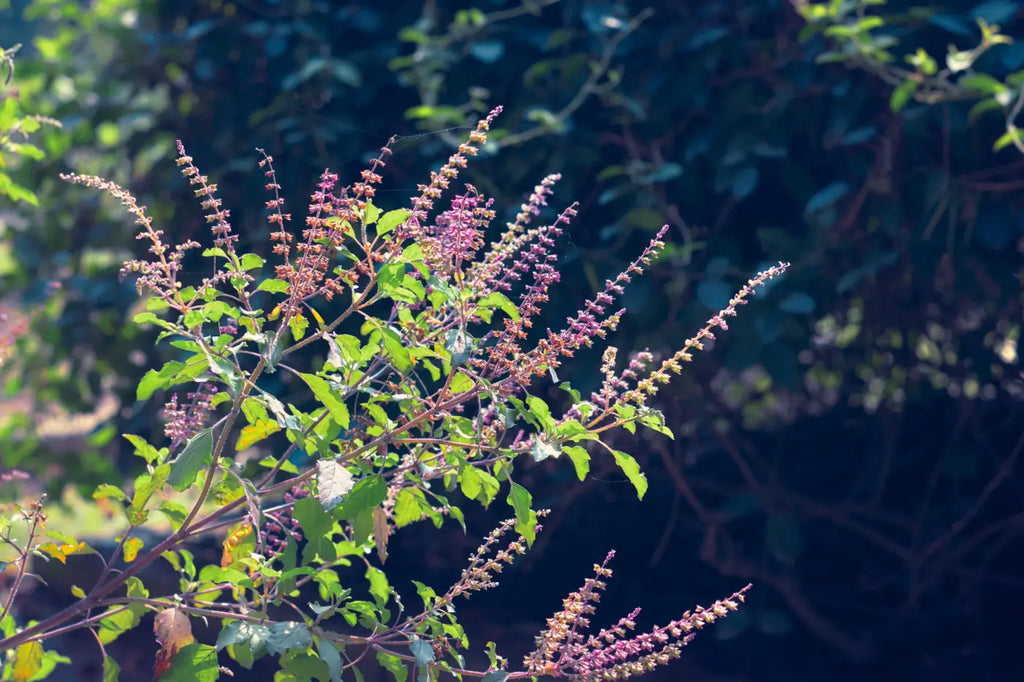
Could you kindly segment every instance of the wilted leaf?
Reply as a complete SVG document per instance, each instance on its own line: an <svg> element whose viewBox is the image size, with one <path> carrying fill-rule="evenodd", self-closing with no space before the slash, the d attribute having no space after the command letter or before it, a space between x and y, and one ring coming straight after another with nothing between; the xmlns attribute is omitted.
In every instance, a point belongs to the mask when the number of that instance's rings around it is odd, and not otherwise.
<svg viewBox="0 0 1024 682"><path fill-rule="evenodd" d="M353 489L355 483L352 475L343 465L331 459L326 460L322 459L317 461L317 496L324 510L329 511L338 506L349 492Z"/></svg>

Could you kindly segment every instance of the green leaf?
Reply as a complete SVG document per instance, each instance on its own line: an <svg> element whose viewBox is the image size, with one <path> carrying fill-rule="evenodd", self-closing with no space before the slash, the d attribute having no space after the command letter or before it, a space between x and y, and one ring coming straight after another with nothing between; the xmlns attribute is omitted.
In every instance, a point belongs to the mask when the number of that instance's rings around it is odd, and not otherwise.
<svg viewBox="0 0 1024 682"><path fill-rule="evenodd" d="M137 525L145 522L146 518L145 506L156 491L163 487L171 471L171 465L166 463L155 468L152 474L142 474L135 479L132 501L128 511L129 521Z"/></svg>
<svg viewBox="0 0 1024 682"><path fill-rule="evenodd" d="M895 88L890 98L890 109L894 112L899 112L905 107L918 87L917 81L907 80Z"/></svg>
<svg viewBox="0 0 1024 682"><path fill-rule="evenodd" d="M391 597L392 592L385 573L381 570L373 566L368 566L366 571L365 576L369 583L369 591L379 609L385 608Z"/></svg>
<svg viewBox="0 0 1024 682"><path fill-rule="evenodd" d="M31 680L41 669L44 652L42 644L38 641L30 641L22 644L16 648L11 668L14 680L18 682Z"/></svg>
<svg viewBox="0 0 1024 682"><path fill-rule="evenodd" d="M469 499L473 500L477 498L482 489L482 484L480 475L476 467L466 464L463 468L459 475L459 482L462 493Z"/></svg>
<svg viewBox="0 0 1024 682"><path fill-rule="evenodd" d="M238 644L248 644L254 653L261 654L265 651L266 638L269 632L269 626L261 624L235 620L224 624L218 636L215 647L218 651L230 646Z"/></svg>
<svg viewBox="0 0 1024 682"><path fill-rule="evenodd" d="M471 390L475 385L473 380L467 375L461 372L457 372L453 377L450 385L450 389L453 394L459 394Z"/></svg>
<svg viewBox="0 0 1024 682"><path fill-rule="evenodd" d="M570 459L575 467L576 473L580 481L584 481L589 471L589 466L590 456L588 452L584 447L573 445L563 445L562 450Z"/></svg>
<svg viewBox="0 0 1024 682"><path fill-rule="evenodd" d="M272 624L268 631L266 642L267 651L272 654L279 655L295 649L305 649L312 645L312 637L306 625L300 622L286 621Z"/></svg>
<svg viewBox="0 0 1024 682"><path fill-rule="evenodd" d="M972 106L967 115L968 123L972 124L976 122L977 118L984 113L989 111L998 110L1001 108L1001 104L993 97L979 101L976 105Z"/></svg>
<svg viewBox="0 0 1024 682"><path fill-rule="evenodd" d="M642 407L640 411L639 421L646 427L670 438L674 439L674 435L671 430L666 424L664 416L660 411L649 408Z"/></svg>
<svg viewBox="0 0 1024 682"><path fill-rule="evenodd" d="M194 484L197 475L211 464L213 451L213 437L211 428L206 428L189 439L181 453L171 462L171 470L166 482L179 492L182 492Z"/></svg>
<svg viewBox="0 0 1024 682"><path fill-rule="evenodd" d="M162 501L157 510L164 514L170 522L174 530L178 530L184 522L187 517L188 510L180 503L170 500Z"/></svg>
<svg viewBox="0 0 1024 682"><path fill-rule="evenodd" d="M482 308L499 308L509 316L513 321L518 322L520 317L517 307L503 294L499 292L492 292L478 302L478 306Z"/></svg>
<svg viewBox="0 0 1024 682"><path fill-rule="evenodd" d="M197 643L193 643L184 647L173 655L170 668L159 678L160 682L213 682L219 679L220 672L218 666L216 649L212 646Z"/></svg>
<svg viewBox="0 0 1024 682"><path fill-rule="evenodd" d="M399 225L407 221L412 212L407 209L398 209L384 213L377 221L377 235L383 235L393 230Z"/></svg>
<svg viewBox="0 0 1024 682"><path fill-rule="evenodd" d="M118 682L119 676L121 669L116 660L109 656L105 655L103 658L102 673L102 682Z"/></svg>
<svg viewBox="0 0 1024 682"><path fill-rule="evenodd" d="M130 604L123 611L121 606L111 606L108 611L117 611L99 620L98 637L102 644L108 644L116 639L125 632L137 626L146 610L145 604L136 602ZM126 581L127 591L127 596L135 598L148 598L149 593L138 578L133 576Z"/></svg>
<svg viewBox="0 0 1024 682"><path fill-rule="evenodd" d="M319 657L327 666L331 678L331 682L342 682L342 661L336 645L332 642L323 638L319 638L317 642L317 648L319 653Z"/></svg>
<svg viewBox="0 0 1024 682"><path fill-rule="evenodd" d="M274 278L270 278L262 281L256 288L257 291L265 291L271 293L286 293L288 290L290 285L286 281Z"/></svg>
<svg viewBox="0 0 1024 682"><path fill-rule="evenodd" d="M434 661L435 657L434 649L429 641L413 636L409 646L412 653L418 666L424 666Z"/></svg>
<svg viewBox="0 0 1024 682"><path fill-rule="evenodd" d="M561 455L561 450L560 446L549 443L539 438L535 440L530 453L534 462L539 462L549 458L556 458Z"/></svg>
<svg viewBox="0 0 1024 682"><path fill-rule="evenodd" d="M1012 124L1008 124L1006 133L999 137L993 146L993 151L999 151L1009 145L1015 143L1020 144L1024 144L1024 138L1018 128Z"/></svg>
<svg viewBox="0 0 1024 682"><path fill-rule="evenodd" d="M299 523L308 542L303 552L303 564L309 564L316 555L323 561L333 561L336 557L336 550L331 539L335 526L334 519L325 512L317 499L309 498L304 498L296 501L293 510L293 516Z"/></svg>
<svg viewBox="0 0 1024 682"><path fill-rule="evenodd" d="M123 502L128 498L124 491L110 484L103 483L98 485L92 496L95 499L113 498Z"/></svg>
<svg viewBox="0 0 1024 682"><path fill-rule="evenodd" d="M612 452L615 459L616 463L636 489L638 494L638 498L642 499L646 492L648 487L648 483L646 477L641 471L639 465L633 457L623 452L614 450Z"/></svg>
<svg viewBox="0 0 1024 682"><path fill-rule="evenodd" d="M140 381L136 394L138 400L143 401L148 399L156 390L165 388L171 384L171 379L180 371L185 367L184 363L176 361L167 362L160 370L149 370Z"/></svg>
<svg viewBox="0 0 1024 682"><path fill-rule="evenodd" d="M382 341L386 355L389 356L396 369L404 373L412 368L412 362L408 351L405 347L399 334L390 329L381 329Z"/></svg>
<svg viewBox="0 0 1024 682"><path fill-rule="evenodd" d="M421 489L407 487L400 490L395 499L394 514L394 523L400 528L419 521L424 517L424 507L428 506Z"/></svg>
<svg viewBox="0 0 1024 682"><path fill-rule="evenodd" d="M514 482L510 482L510 492L506 502L515 510L516 520L515 530L523 536L531 547L535 538L537 521L536 513L531 508L532 496L524 487Z"/></svg>
<svg viewBox="0 0 1024 682"><path fill-rule="evenodd" d="M987 74L976 73L965 76L958 81L959 86L972 89L986 95L994 95L1008 90L1007 86L995 78Z"/></svg>
<svg viewBox="0 0 1024 682"><path fill-rule="evenodd" d="M403 661L396 656L379 650L376 655L378 663L392 674L395 678L396 682L406 682L408 671Z"/></svg>
<svg viewBox="0 0 1024 682"><path fill-rule="evenodd" d="M300 373L300 377L306 382L319 402L325 406L335 422L344 429L350 428L350 417L348 409L344 402L338 398L337 393L325 379L314 375Z"/></svg>
<svg viewBox="0 0 1024 682"><path fill-rule="evenodd" d="M459 329L451 329L446 332L445 341L445 350L451 354L451 364L456 367L462 366L467 361L474 351L474 342L473 337L464 331Z"/></svg>
<svg viewBox="0 0 1024 682"><path fill-rule="evenodd" d="M332 516L339 519L353 519L362 512L381 504L387 497L387 485L382 475L370 475L358 481L339 506L334 509Z"/></svg>
<svg viewBox="0 0 1024 682"><path fill-rule="evenodd" d="M382 213L382 210L369 201L368 201L362 215L362 221L364 225L371 225L376 222Z"/></svg>
<svg viewBox="0 0 1024 682"><path fill-rule="evenodd" d="M304 338L307 327L308 328L309 324L308 320L301 313L297 313L289 319L288 323L294 340L298 341Z"/></svg>
<svg viewBox="0 0 1024 682"><path fill-rule="evenodd" d="M310 682L314 680L325 682L329 674L325 663L309 651L302 651L294 650L280 658L280 669L274 674L274 682Z"/></svg>
<svg viewBox="0 0 1024 682"><path fill-rule="evenodd" d="M555 421L551 416L549 407L541 398L534 396L527 396L525 401L529 409L530 414L535 418L539 426L546 431L551 430L555 428Z"/></svg>
<svg viewBox="0 0 1024 682"><path fill-rule="evenodd" d="M246 271L262 267L264 263L264 259L257 254L247 253L242 256L240 260L242 270Z"/></svg>

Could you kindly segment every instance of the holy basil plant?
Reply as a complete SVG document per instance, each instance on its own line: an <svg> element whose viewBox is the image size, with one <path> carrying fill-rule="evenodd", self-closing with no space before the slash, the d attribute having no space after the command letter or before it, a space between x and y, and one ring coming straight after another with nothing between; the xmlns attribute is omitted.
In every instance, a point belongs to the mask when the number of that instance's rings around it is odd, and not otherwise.
<svg viewBox="0 0 1024 682"><path fill-rule="evenodd" d="M328 171L321 176L301 222L286 212L271 157L260 151L273 253L243 253L216 189L178 142L178 165L201 201L213 239L208 249L191 240L172 244L128 191L100 177L70 174L64 179L108 192L134 217L148 254L123 266L145 299L134 321L161 329L159 340L178 350L178 358L148 372L137 387L139 401L166 394L164 441L125 435L147 468L126 490L112 484L98 486L93 497L119 514L123 529L95 584L73 588L75 603L37 622L20 623L12 606L32 555L58 559L96 550L47 524L42 503L13 506L0 522L0 537L11 551L12 589L1 610L5 679L36 679L63 659L42 647L48 637L84 627L94 632L103 651L105 679L117 679L118 665L102 647L155 613L157 679L211 680L263 657L276 657L280 679L359 680L358 667L374 659L402 682L411 670L421 679L481 677L490 682L544 675L581 680L618 679L648 671L675 658L698 630L739 607L748 588L647 632L635 633L636 610L597 633L588 631L589 619L609 576L611 552L548 621L532 652L516 665L488 646L489 667L468 670L463 655L470 643L455 614L457 601L495 586L497 574L533 543L543 514L517 476L517 466L556 457L584 480L592 457L612 457L642 498L648 485L634 458L607 443L609 431L640 425L671 437L664 418L646 403L764 283L786 270L784 262L757 275L675 353L657 361L651 352L634 353L622 364L611 346L602 354L600 387L587 397L563 382L566 409L539 396L563 361L614 331L624 311L615 306L627 283L658 255L666 229L558 329L539 330L537 317L559 279L555 242L577 211L574 203L545 220L557 174L542 179L511 222L496 230L493 203L472 186L453 187L460 170L485 142L496 108L404 207L387 210L374 202L391 144L347 187ZM463 523L465 504L508 504L511 518L486 537L455 584L441 591L414 581L422 605L403 604L384 570L392 534L422 521ZM159 593L142 580L143 569L166 560L181 577L175 593ZM200 566L188 541L208 533L222 540L221 561ZM221 623L216 643L195 642L190 625L198 617ZM207 277L186 284L184 263L202 260Z"/></svg>

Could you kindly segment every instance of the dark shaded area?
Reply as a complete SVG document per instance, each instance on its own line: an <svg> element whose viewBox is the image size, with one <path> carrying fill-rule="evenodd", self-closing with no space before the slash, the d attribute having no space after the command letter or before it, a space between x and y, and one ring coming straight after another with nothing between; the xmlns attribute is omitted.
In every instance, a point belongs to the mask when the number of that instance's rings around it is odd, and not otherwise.
<svg viewBox="0 0 1024 682"><path fill-rule="evenodd" d="M1021 328L1022 158L1015 150L990 151L1003 126L999 115L968 123L969 102L888 109L890 88L867 73L814 62L827 45L821 37L798 43L802 22L782 0L600 3L577 0L522 13L476 32L449 27L462 3L199 2L141 3L133 24L119 12L87 14L65 2L23 24L18 11L0 15L0 45L38 33L65 41L52 59L38 49L18 67L35 104L67 124L67 141L49 141L49 160L33 168L45 209L9 219L2 240L19 259L0 273L3 297L29 309L51 301L9 387L31 389L38 409L57 401L73 413L90 413L101 395L117 396L117 429L60 442L39 432L0 428L2 463L84 486L138 464L115 433L158 435L157 404L134 404L134 386L147 367L167 359L145 331L126 326L136 301L133 286L117 280L118 263L135 249L131 226L98 196L58 185L52 178L67 167L111 176L131 187L176 239L204 238L203 218L171 161L173 139L183 138L202 170L217 181L247 250L266 250L268 232L253 146L273 154L290 209L299 215L316 175L328 165L347 180L392 133L399 134L381 201L400 206L488 104L506 106L498 127L511 136L534 128L571 101L622 25L652 6L655 14L611 50L618 81L602 80L566 120L471 166L467 179L512 212L544 173L562 172L555 204L582 203L564 250L562 287L546 314L554 326L636 254L664 222L672 243L645 280L632 283L616 346L671 353L759 267L781 259L794 263L785 279L754 298L716 344L656 400L679 439L623 436L619 446L639 459L652 486L642 503L611 461L593 460L594 478L581 484L562 460L530 466L522 477L538 505L553 509L535 548L495 591L478 596L459 609L478 655L489 638L515 663L561 601L613 547L615 574L595 621L603 625L641 605L643 628L754 583L747 608L698 637L682 659L647 679L758 680L1014 680L1020 677L1024 587L1021 375L1016 350ZM442 588L458 577L462 559L508 510L497 503L483 515L466 506L471 528L400 532L388 568L393 585L411 577ZM976 44L971 6L951 2L935 19L902 23L892 32L911 49ZM126 680L148 679L153 645L147 623L111 647ZM995 49L980 66L998 77L1024 68L1024 45ZM583 354L560 374L584 392L596 387L599 356ZM1005 34L1024 35L1021 11L997 7ZM494 0L481 9L500 13L521 5ZM38 589L31 598L42 614L52 596ZM64 282L59 295L44 288L51 278Z"/></svg>

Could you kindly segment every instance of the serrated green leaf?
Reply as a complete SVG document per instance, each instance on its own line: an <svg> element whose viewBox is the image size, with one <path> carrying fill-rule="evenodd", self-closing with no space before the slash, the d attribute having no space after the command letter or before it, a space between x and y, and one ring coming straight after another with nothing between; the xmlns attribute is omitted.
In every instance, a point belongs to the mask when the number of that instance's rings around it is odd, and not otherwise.
<svg viewBox="0 0 1024 682"><path fill-rule="evenodd" d="M674 435L670 428L667 426L664 415L660 411L644 407L640 410L639 422L650 429L674 439Z"/></svg>
<svg viewBox="0 0 1024 682"><path fill-rule="evenodd" d="M426 502L422 490L415 488L407 488L400 490L395 499L394 514L394 523L400 528L419 521L423 518Z"/></svg>

